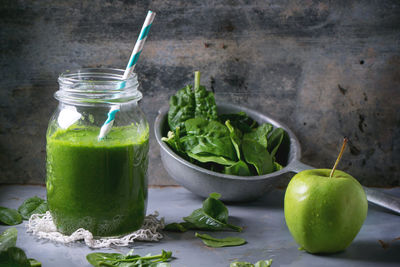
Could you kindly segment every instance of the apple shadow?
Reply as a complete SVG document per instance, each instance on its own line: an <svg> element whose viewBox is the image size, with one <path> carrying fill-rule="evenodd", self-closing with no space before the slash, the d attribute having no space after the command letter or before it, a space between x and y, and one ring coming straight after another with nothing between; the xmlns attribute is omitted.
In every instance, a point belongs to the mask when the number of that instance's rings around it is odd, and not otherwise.
<svg viewBox="0 0 400 267"><path fill-rule="evenodd" d="M328 257L342 259L357 261L379 262L394 263L400 263L400 241L390 243L389 248L383 248L380 243L376 239L375 241L371 240L360 240L358 241L354 241L345 251L332 254L314 254L315 256L322 257Z"/></svg>
<svg viewBox="0 0 400 267"><path fill-rule="evenodd" d="M224 202L228 205L240 207L257 208L259 207L273 209L283 209L284 205L284 196L285 190L276 189L272 191L267 193L263 196L255 200L246 202Z"/></svg>

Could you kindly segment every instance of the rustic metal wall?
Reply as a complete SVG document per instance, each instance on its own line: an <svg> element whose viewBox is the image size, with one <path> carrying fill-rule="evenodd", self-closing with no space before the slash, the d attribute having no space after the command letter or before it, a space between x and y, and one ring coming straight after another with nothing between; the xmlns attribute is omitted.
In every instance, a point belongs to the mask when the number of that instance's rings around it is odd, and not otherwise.
<svg viewBox="0 0 400 267"><path fill-rule="evenodd" d="M214 91L218 100L227 101L255 108L284 122L292 128L302 144L304 162L317 167L332 167L344 135L349 136L352 143L343 158L340 168L352 174L364 184L385 186L400 185L400 1L212 1L99 1L66 0L56 1L0 0L0 183L45 183L45 134L48 120L57 103L52 96L58 87L56 79L63 70L84 67L115 67L124 68L148 9L158 12L137 68L144 95L141 105L152 125L159 107L166 104L170 95L191 81L195 70L202 71L204 84ZM173 183L162 167L156 142L151 135L150 168L150 184L169 184Z"/></svg>

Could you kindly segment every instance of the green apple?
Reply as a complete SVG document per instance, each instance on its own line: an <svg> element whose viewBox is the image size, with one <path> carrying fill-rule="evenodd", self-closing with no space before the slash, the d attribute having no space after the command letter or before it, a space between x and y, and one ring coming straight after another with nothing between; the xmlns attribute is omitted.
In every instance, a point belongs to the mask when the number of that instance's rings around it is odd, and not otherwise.
<svg viewBox="0 0 400 267"><path fill-rule="evenodd" d="M294 176L290 182L285 193L284 208L285 220L291 234L297 243L310 253L332 253L341 251L348 247L358 233L366 217L368 206L366 195L362 187L358 181L350 175L342 171L335 170L344 148L344 145L333 170L327 169L315 169L302 171Z"/></svg>

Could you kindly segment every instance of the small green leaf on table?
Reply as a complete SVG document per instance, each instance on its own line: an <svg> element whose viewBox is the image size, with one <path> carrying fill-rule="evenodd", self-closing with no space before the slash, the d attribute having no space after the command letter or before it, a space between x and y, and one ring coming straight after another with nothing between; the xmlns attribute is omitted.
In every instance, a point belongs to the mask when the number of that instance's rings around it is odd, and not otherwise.
<svg viewBox="0 0 400 267"><path fill-rule="evenodd" d="M10 209L5 207L0 207L0 222L7 225L16 225L21 223L22 221L22 217L18 212L18 211L14 209Z"/></svg>
<svg viewBox="0 0 400 267"><path fill-rule="evenodd" d="M242 245L246 243L246 240L242 238L238 237L237 237L215 238L207 234L203 234L195 233L195 236L200 238L206 246L217 248L220 247L234 246L238 246Z"/></svg>
<svg viewBox="0 0 400 267"><path fill-rule="evenodd" d="M29 267L31 266L24 251L21 249L17 247L11 247L6 250L0 252L0 266L24 267Z"/></svg>
<svg viewBox="0 0 400 267"><path fill-rule="evenodd" d="M230 267L270 267L272 263L272 259L268 259L270 260L261 260L257 262L254 264L247 262L232 262L230 265Z"/></svg>
<svg viewBox="0 0 400 267"><path fill-rule="evenodd" d="M31 259L28 259L29 262L31 267L39 267L43 266L40 264L42 263L34 259L29 258Z"/></svg>
<svg viewBox="0 0 400 267"><path fill-rule="evenodd" d="M241 232L242 228L228 223L228 219L229 215L226 206L218 199L222 196L218 193L211 193L207 199L203 203L202 208L197 209L192 212L189 216L182 218L186 222L180 223L172 223L168 225L163 229L167 231L184 232L188 230L200 230L221 231L230 229Z"/></svg>
<svg viewBox="0 0 400 267"><path fill-rule="evenodd" d="M45 213L48 209L47 202L39 197L35 196L36 197L29 198L24 201L18 209L18 211L21 215L23 219L28 220L32 214L41 214Z"/></svg>
<svg viewBox="0 0 400 267"><path fill-rule="evenodd" d="M0 251L4 251L11 247L12 247L16 246L17 236L18 231L17 230L16 228L8 228L10 229L6 229L0 236Z"/></svg>
<svg viewBox="0 0 400 267"><path fill-rule="evenodd" d="M203 207L192 212L192 214L188 216L183 218L183 220L192 224L195 228L191 229L207 230L218 231L229 229L241 232L242 228L228 223L228 219L229 215L226 206L219 200L220 194L211 193L209 197L203 202Z"/></svg>
<svg viewBox="0 0 400 267"><path fill-rule="evenodd" d="M163 230L167 231L176 232L186 232L188 230L193 228L194 226L192 224L185 222L181 223L171 223L166 225Z"/></svg>
<svg viewBox="0 0 400 267"><path fill-rule="evenodd" d="M165 267L171 266L165 262L170 260L172 256L172 252L162 250L162 253L158 255L153 255L153 256L149 254L145 256L135 255L131 255L129 254L125 255L117 253L91 253L86 256L89 263L96 267L107 266L111 267L114 266L126 267L130 266L134 266Z"/></svg>

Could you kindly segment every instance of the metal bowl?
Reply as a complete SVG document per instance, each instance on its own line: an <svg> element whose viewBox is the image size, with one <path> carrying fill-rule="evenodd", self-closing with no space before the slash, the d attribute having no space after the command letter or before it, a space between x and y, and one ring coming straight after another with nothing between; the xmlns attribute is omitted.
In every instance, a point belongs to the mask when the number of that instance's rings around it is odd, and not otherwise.
<svg viewBox="0 0 400 267"><path fill-rule="evenodd" d="M222 103L217 104L219 114L236 113L242 110L259 123L270 122L273 126L282 128L289 134L286 142L283 156L286 166L281 170L268 174L260 176L238 176L225 174L216 172L200 167L189 162L178 155L164 142L160 139L167 135L168 129L167 115L168 111L168 107L164 107L160 109L154 125L156 139L160 147L160 151L161 157L164 167L170 176L178 183L195 194L206 198L211 192L217 192L222 195L221 200L232 202L241 202L255 200L273 188L277 181L283 179L287 179L290 173L312 168L304 164L299 161L301 154L299 142L291 130L286 125L258 112L248 108L230 104Z"/></svg>

